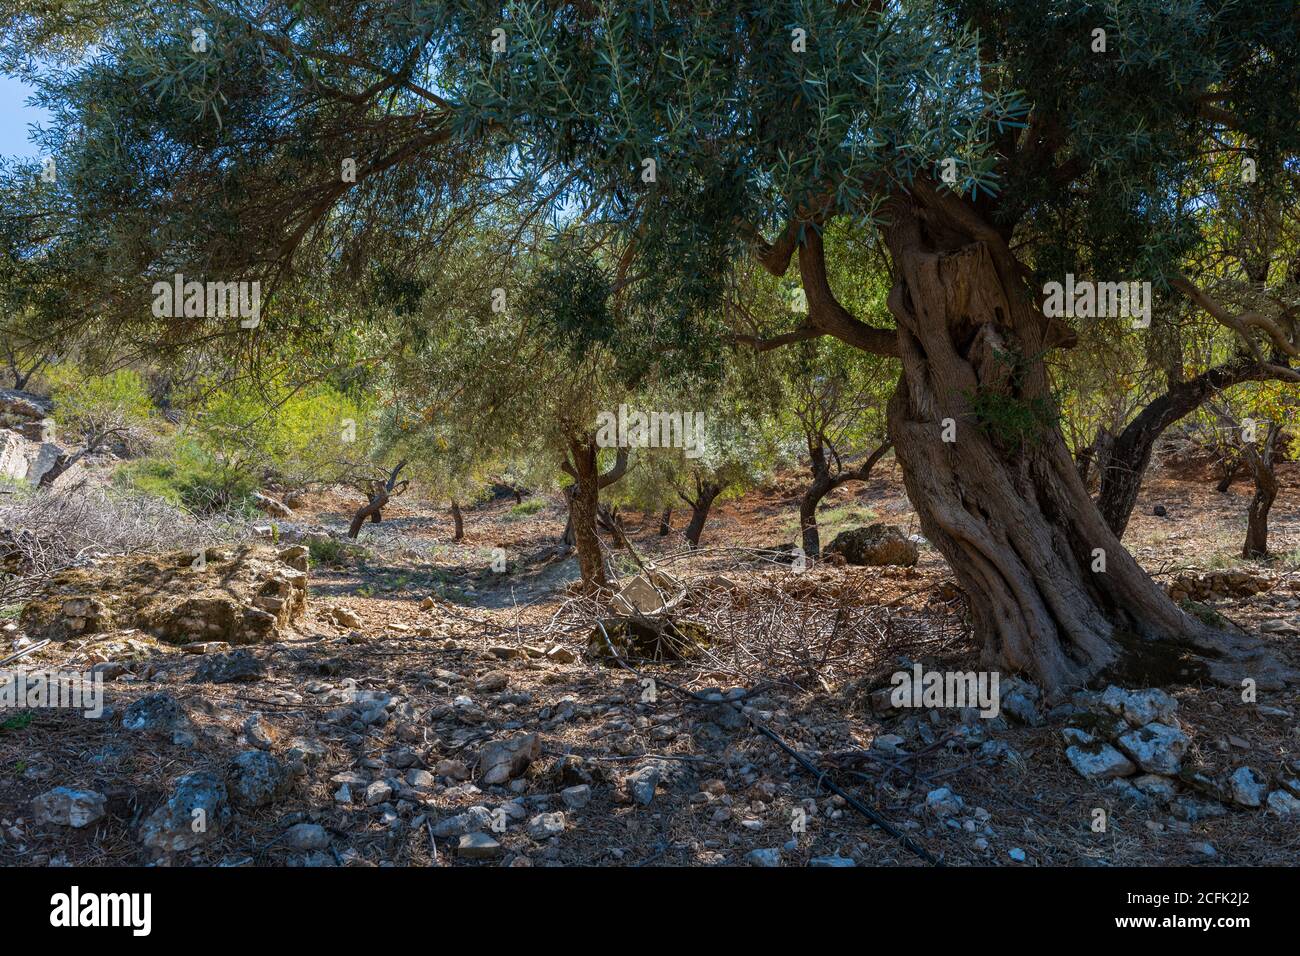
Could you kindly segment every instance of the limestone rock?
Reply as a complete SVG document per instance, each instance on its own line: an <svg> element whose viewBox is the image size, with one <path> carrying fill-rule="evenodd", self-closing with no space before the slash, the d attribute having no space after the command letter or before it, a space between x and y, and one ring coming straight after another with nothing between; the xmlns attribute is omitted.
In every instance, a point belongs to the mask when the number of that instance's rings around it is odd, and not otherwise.
<svg viewBox="0 0 1300 956"><path fill-rule="evenodd" d="M294 849L305 851L322 850L328 848L331 839L325 828L317 824L305 823L299 823L290 828L285 835L284 841L286 845Z"/></svg>
<svg viewBox="0 0 1300 956"><path fill-rule="evenodd" d="M548 839L563 832L566 827L566 819L563 812L554 812L537 814L529 822L527 830L530 837L539 841Z"/></svg>
<svg viewBox="0 0 1300 956"><path fill-rule="evenodd" d="M141 838L146 849L158 856L187 850L206 843L216 838L221 832L230 815L227 790L223 782L212 773L198 772L183 776L177 782L172 796L146 819L141 828Z"/></svg>
<svg viewBox="0 0 1300 956"><path fill-rule="evenodd" d="M584 808L591 800L591 786L583 784L566 788L560 792L561 799L568 808L574 810Z"/></svg>
<svg viewBox="0 0 1300 956"><path fill-rule="evenodd" d="M840 553L848 564L866 566L914 566L919 558L918 546L896 527L880 523L876 523L866 527L847 530L839 533L826 550L833 553Z"/></svg>
<svg viewBox="0 0 1300 956"><path fill-rule="evenodd" d="M267 670L264 664L246 650L240 649L227 654L204 655L192 681L206 683L251 683L265 679Z"/></svg>
<svg viewBox="0 0 1300 956"><path fill-rule="evenodd" d="M269 805L287 794L292 784L292 777L287 768L280 760L266 752L255 750L242 752L230 763L226 777L227 790L233 803L243 808L253 808Z"/></svg>
<svg viewBox="0 0 1300 956"><path fill-rule="evenodd" d="M467 859L494 859L502 855L502 847L498 842L486 833L474 832L474 833L460 835L457 846L457 856Z"/></svg>
<svg viewBox="0 0 1300 956"><path fill-rule="evenodd" d="M1095 740L1089 743L1074 744L1066 749L1066 757L1077 772L1086 778L1093 780L1102 780L1127 776L1135 772L1136 768L1132 762L1115 748L1103 742Z"/></svg>
<svg viewBox="0 0 1300 956"><path fill-rule="evenodd" d="M928 811L938 817L943 818L960 812L964 805L963 798L953 793L949 787L942 787L930 791L927 795L925 805Z"/></svg>
<svg viewBox="0 0 1300 956"><path fill-rule="evenodd" d="M536 734L519 733L505 739L491 741L483 745L479 753L479 770L483 785L498 785L520 776L534 760L540 756L541 750L540 740Z"/></svg>
<svg viewBox="0 0 1300 956"><path fill-rule="evenodd" d="M306 607L307 575L282 561L265 545L247 545L234 552L209 547L203 552L176 552L160 556L127 555L67 569L49 577L42 595L25 604L19 623L31 638L62 640L119 629L137 629L174 645L221 642L234 645L276 642L302 615Z"/></svg>
<svg viewBox="0 0 1300 956"><path fill-rule="evenodd" d="M32 803L32 811L36 824L52 824L71 827L76 829L83 828L101 819L105 814L106 797L102 794L92 790L81 790L60 786L37 796Z"/></svg>
<svg viewBox="0 0 1300 956"><path fill-rule="evenodd" d="M1145 772L1167 776L1176 775L1180 769L1182 759L1190 742L1182 731L1160 723L1152 722L1120 736L1117 742L1122 750L1138 764Z"/></svg>
<svg viewBox="0 0 1300 956"><path fill-rule="evenodd" d="M630 796L639 804L647 806L652 802L661 777L661 769L657 763L649 763L635 770L624 778L624 784Z"/></svg>
<svg viewBox="0 0 1300 956"><path fill-rule="evenodd" d="M1277 790L1268 794L1267 805L1272 812L1282 817L1291 817L1300 816L1300 799L1283 790Z"/></svg>
<svg viewBox="0 0 1300 956"><path fill-rule="evenodd" d="M347 608L341 606L337 606L330 609L327 616L335 623L341 627L353 629L361 628L362 624L360 618L352 611Z"/></svg>
<svg viewBox="0 0 1300 956"><path fill-rule="evenodd" d="M183 707L174 697L164 692L155 692L139 699L127 707L122 716L122 727L128 731L156 736L172 734L178 731L187 731L190 725L190 721Z"/></svg>
<svg viewBox="0 0 1300 956"><path fill-rule="evenodd" d="M1237 769L1229 778L1229 787L1233 802L1245 807L1256 808L1261 806L1268 789L1267 780L1262 778L1252 767L1244 766Z"/></svg>
<svg viewBox="0 0 1300 956"><path fill-rule="evenodd" d="M490 828L494 817L489 809L483 806L472 806L464 813L443 819L432 827L435 836L444 838L461 835Z"/></svg>
<svg viewBox="0 0 1300 956"><path fill-rule="evenodd" d="M1178 707L1178 701L1162 690L1155 688L1129 691L1111 684L1102 694L1100 702L1110 713L1121 717L1132 726L1139 727L1155 722L1171 725Z"/></svg>

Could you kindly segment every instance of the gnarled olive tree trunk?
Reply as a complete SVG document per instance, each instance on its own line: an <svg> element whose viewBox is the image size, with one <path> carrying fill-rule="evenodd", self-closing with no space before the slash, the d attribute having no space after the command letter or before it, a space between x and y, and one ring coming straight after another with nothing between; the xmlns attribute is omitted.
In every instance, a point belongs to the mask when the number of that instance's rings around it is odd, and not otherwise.
<svg viewBox="0 0 1300 956"><path fill-rule="evenodd" d="M1253 442L1246 444L1243 456L1250 466L1254 478L1255 492L1249 507L1247 532L1242 553L1245 559L1268 557L1268 516L1279 489L1275 469L1275 460L1281 429L1280 425L1274 423L1269 426L1262 451L1257 450Z"/></svg>
<svg viewBox="0 0 1300 956"><path fill-rule="evenodd" d="M908 201L896 205L884 237L897 271L888 306L895 317L903 374L888 407L889 430L909 495L925 534L946 557L967 594L976 632L983 639L985 664L1027 672L1054 696L1103 675L1132 686L1197 676L1276 682L1267 657L1241 638L1217 632L1181 611L1125 550L1090 499L1053 416L1043 356L1056 335L1027 289L1022 270L996 232L930 204L925 209Z"/></svg>
<svg viewBox="0 0 1300 956"><path fill-rule="evenodd" d="M453 540L458 541L462 540L464 536L464 524L462 511L458 502L456 499L451 499L451 514L453 519L454 529L454 535Z"/></svg>
<svg viewBox="0 0 1300 956"><path fill-rule="evenodd" d="M1104 519L1117 536L1122 537L1138 497L1143 477L1151 459L1155 443L1168 427L1194 411L1217 392L1243 382L1266 379L1270 375L1262 363L1238 360L1210 369L1192 379L1172 385L1167 392L1151 402L1112 440L1106 462L1099 461L1100 485L1097 502ZM1226 492L1237 465L1228 465L1228 478L1220 484L1219 491Z"/></svg>
<svg viewBox="0 0 1300 956"><path fill-rule="evenodd" d="M599 449L593 432L568 439L568 455L561 468L574 480L566 491L569 505L569 516L563 540L576 546L584 594L591 594L609 585L597 529L600 508L599 491L619 480L626 472L628 464L628 449L618 448L616 463L604 474L598 472Z"/></svg>
<svg viewBox="0 0 1300 956"><path fill-rule="evenodd" d="M717 497L725 488L722 484L708 480L702 480L697 476L695 482L695 496L691 497L681 490L678 495L690 506L691 516L683 533L689 547L693 548L697 547L713 503Z"/></svg>

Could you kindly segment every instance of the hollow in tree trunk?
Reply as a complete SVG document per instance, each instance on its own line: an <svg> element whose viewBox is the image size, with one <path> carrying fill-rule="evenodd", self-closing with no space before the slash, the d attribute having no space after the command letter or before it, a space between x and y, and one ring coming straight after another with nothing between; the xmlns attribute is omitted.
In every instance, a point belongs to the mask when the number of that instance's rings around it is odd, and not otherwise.
<svg viewBox="0 0 1300 956"><path fill-rule="evenodd" d="M1275 469L1276 452L1281 429L1279 425L1274 423L1269 426L1262 451L1257 449L1252 441L1245 446L1244 458L1250 467L1254 478L1255 492L1248 510L1248 526L1242 556L1247 559L1268 557L1268 515L1278 492L1278 485Z"/></svg>
<svg viewBox="0 0 1300 956"><path fill-rule="evenodd" d="M999 235L950 199L929 196L924 209L907 198L894 204L884 236L898 277L887 302L896 320L902 375L888 407L889 433L924 534L949 562L966 594L986 666L1027 672L1055 699L1093 679L1111 679L1131 687L1207 676L1233 683L1245 675L1277 687L1277 668L1258 643L1219 631L1184 613L1125 550L1090 499L1055 420L1043 354L1064 337L1042 314L1022 280L1024 273Z"/></svg>

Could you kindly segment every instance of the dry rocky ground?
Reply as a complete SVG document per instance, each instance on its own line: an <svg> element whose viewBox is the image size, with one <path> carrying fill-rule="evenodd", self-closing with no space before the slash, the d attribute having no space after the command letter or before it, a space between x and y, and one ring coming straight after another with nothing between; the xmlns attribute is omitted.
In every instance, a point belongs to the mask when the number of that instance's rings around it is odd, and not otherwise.
<svg viewBox="0 0 1300 956"><path fill-rule="evenodd" d="M338 540L352 504L345 494L313 497L260 542L215 542L208 550L103 559L68 572L6 628L0 657L48 637L52 642L10 667L98 672L105 680L105 711L95 720L67 708L29 708L0 713L0 865L736 865L922 865L926 857L954 865L1293 864L1300 841L1300 692L1262 688L1252 703L1237 689L1191 684L1151 693L1135 687L1089 692L1049 707L1033 686L1007 676L997 719L952 709L892 709L880 691L898 669L978 669L961 594L942 560L924 543L915 567L860 567L822 561L799 573L769 547L793 541L797 477L720 506L695 554L656 534L657 519L628 521L637 552L686 586L675 617L698 624L708 643L687 660L618 667L593 638L593 622L608 612L574 596L575 561L554 547L563 522L557 501L527 515L509 499L466 510L466 539L453 544L445 512L403 500L354 547ZM1245 565L1231 558L1241 541L1248 488L1218 496L1201 476L1151 479L1126 540L1146 566L1198 612L1262 634L1291 665L1300 667L1300 466L1285 465L1272 528L1278 563ZM920 531L896 477L886 467L878 478L827 501L824 542L840 529L884 520L910 535ZM765 728L825 774L820 781L755 726ZM887 833L827 788L830 783L891 826ZM613 559L623 581L637 572L625 553ZM490 568L499 547L511 563L501 574Z"/></svg>

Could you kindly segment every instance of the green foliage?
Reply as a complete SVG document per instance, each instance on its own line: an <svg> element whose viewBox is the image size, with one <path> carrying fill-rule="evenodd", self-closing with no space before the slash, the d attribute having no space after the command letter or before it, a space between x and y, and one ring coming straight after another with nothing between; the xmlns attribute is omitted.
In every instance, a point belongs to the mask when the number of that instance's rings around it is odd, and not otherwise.
<svg viewBox="0 0 1300 956"><path fill-rule="evenodd" d="M965 396L977 426L1005 451L1041 447L1050 434L1060 426L1060 404L1056 395L1036 396L1023 394L1024 381L1029 368L1029 361L1016 350L994 349L993 360L1001 370L998 387L983 386Z"/></svg>
<svg viewBox="0 0 1300 956"><path fill-rule="evenodd" d="M250 498L260 485L257 477L242 468L230 465L191 436L181 436L158 444L150 455L138 460L124 463L114 472L113 480L116 485L142 493L153 495L198 514L204 514L234 510L254 514Z"/></svg>
<svg viewBox="0 0 1300 956"><path fill-rule="evenodd" d="M546 502L539 498L532 498L515 505L508 511L508 519L520 519L537 513L546 507Z"/></svg>
<svg viewBox="0 0 1300 956"><path fill-rule="evenodd" d="M313 563L321 565L344 565L356 559L363 559L365 555L365 549L361 546L330 537L313 537L308 544L309 555Z"/></svg>
<svg viewBox="0 0 1300 956"><path fill-rule="evenodd" d="M610 345L616 329L609 307L610 284L602 269L591 259L570 254L544 263L525 289L520 307L524 313L541 319L544 335L558 348L570 350L576 360L581 360L594 345Z"/></svg>
<svg viewBox="0 0 1300 956"><path fill-rule="evenodd" d="M134 370L124 369L101 375L87 374L72 363L63 363L47 369L46 374L54 404L53 416L61 434L74 435L83 440L112 428L122 429L124 433L139 433L151 424L154 417L154 409L143 377Z"/></svg>
<svg viewBox="0 0 1300 956"><path fill-rule="evenodd" d="M1012 450L1028 447L1040 447L1051 432L1058 425L1059 413L1056 402L1049 398L1025 398L996 391L980 390L966 395L971 411L979 428L1003 449Z"/></svg>
<svg viewBox="0 0 1300 956"><path fill-rule="evenodd" d="M7 731L19 731L25 729L30 726L34 719L34 713L28 710L24 710L0 722L0 730Z"/></svg>
<svg viewBox="0 0 1300 956"><path fill-rule="evenodd" d="M204 448L231 465L258 475L274 476L285 482L304 484L314 481L337 479L346 469L345 463L365 454L376 435L365 406L326 384L296 391L241 383L218 389L191 412L189 428Z"/></svg>

